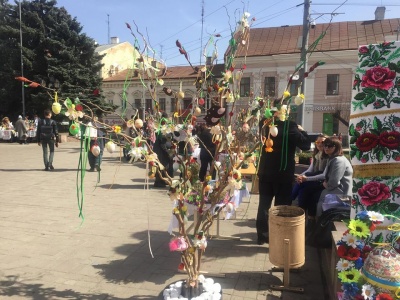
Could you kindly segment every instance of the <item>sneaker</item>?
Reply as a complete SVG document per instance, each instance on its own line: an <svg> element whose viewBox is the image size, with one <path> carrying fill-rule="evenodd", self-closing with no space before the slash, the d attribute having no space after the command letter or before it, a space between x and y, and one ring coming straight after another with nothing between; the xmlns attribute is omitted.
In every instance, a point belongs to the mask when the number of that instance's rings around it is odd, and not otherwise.
<svg viewBox="0 0 400 300"><path fill-rule="evenodd" d="M48 167L52 170L54 170L54 168L52 164Z"/></svg>
<svg viewBox="0 0 400 300"><path fill-rule="evenodd" d="M49 171L49 168L47 167L45 167L44 171Z"/></svg>
<svg viewBox="0 0 400 300"><path fill-rule="evenodd" d="M95 168L97 171L101 171L101 169L99 165L96 165Z"/></svg>
<svg viewBox="0 0 400 300"><path fill-rule="evenodd" d="M87 171L92 172L96 171L95 170L94 168L91 168Z"/></svg>

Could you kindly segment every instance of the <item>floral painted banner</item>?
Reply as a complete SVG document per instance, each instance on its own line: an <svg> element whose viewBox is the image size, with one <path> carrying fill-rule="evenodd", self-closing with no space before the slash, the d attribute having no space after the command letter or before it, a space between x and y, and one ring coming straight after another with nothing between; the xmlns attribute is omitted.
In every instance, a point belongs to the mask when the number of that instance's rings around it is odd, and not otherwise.
<svg viewBox="0 0 400 300"><path fill-rule="evenodd" d="M359 67L353 83L353 88L356 92L353 97L352 103L352 113L356 114L368 112L375 112L379 110L393 109L400 108L400 42L386 42L381 44L364 46L359 47Z"/></svg>
<svg viewBox="0 0 400 300"><path fill-rule="evenodd" d="M400 191L398 187L400 182L400 42L386 42L381 44L360 46L358 55L359 64L353 85L353 95L349 129L350 145L350 156L353 169L353 187L352 218L360 211L374 211L386 215L400 216Z"/></svg>
<svg viewBox="0 0 400 300"><path fill-rule="evenodd" d="M373 115L352 118L349 129L350 145L350 154L351 162L357 174L361 165L362 170L367 171L368 169L372 170L375 168L381 168L385 173L380 175L385 175L400 176L400 167L397 165L390 166L389 164L400 162L400 117L398 113L388 113L380 112ZM377 174L373 171L369 175L365 171L363 176L372 176ZM372 169L368 166L374 166ZM379 165L375 166L378 163Z"/></svg>
<svg viewBox="0 0 400 300"><path fill-rule="evenodd" d="M352 207L356 212L363 211L374 211L379 212L384 215L391 215L400 219L400 177L371 177L369 178L361 178L363 179L354 178L353 183L353 196Z"/></svg>

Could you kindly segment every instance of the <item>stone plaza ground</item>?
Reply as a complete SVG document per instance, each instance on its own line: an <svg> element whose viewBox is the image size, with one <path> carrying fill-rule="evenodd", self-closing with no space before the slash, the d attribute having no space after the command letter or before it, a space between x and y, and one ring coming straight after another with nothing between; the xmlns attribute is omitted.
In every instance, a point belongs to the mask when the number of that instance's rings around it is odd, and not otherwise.
<svg viewBox="0 0 400 300"><path fill-rule="evenodd" d="M0 174L1 178L0 213L0 299L88 299L92 300L157 299L164 288L175 281L184 279L186 275L176 272L181 257L178 253L168 251L170 236L167 231L171 216L172 206L165 189L153 189L151 180L149 190L144 189L145 163L130 164L120 159L119 153L104 153L100 182L97 184L98 172L86 172L84 180L84 222L78 217L77 190L77 172L80 144L76 142L60 143L55 153L54 164L55 170L47 172L43 171L42 149L37 144L21 145L14 143L0 143ZM306 246L306 262L300 272L291 274L291 286L305 288L304 295L270 290L270 284L281 284L283 273L272 273L268 255L268 245L259 246L256 242L255 219L259 195L252 195L238 207L236 220L220 220L220 235L240 237L240 240L211 239L205 252L201 270L223 286L223 300L262 299L307 299L314 300L327 299L324 294L318 250ZM216 230L215 224L211 232Z"/></svg>

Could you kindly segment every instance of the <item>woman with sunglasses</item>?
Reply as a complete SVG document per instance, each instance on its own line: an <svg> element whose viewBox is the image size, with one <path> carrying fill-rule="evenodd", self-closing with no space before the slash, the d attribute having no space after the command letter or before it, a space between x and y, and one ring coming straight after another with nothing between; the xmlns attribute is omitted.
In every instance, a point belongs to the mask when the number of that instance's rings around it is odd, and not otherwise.
<svg viewBox="0 0 400 300"><path fill-rule="evenodd" d="M326 178L320 186L311 190L304 190L303 195L304 199L307 199L308 205L308 212L309 220L314 219L322 214L322 204L326 195L333 194L350 197L352 194L352 181L353 169L348 159L343 155L342 144L340 140L336 137L326 138L323 144L325 154L329 156L329 159L324 173Z"/></svg>
<svg viewBox="0 0 400 300"><path fill-rule="evenodd" d="M311 163L308 169L306 170L296 178L296 182L293 188L292 193L292 201L294 201L297 197L298 201L298 206L307 212L307 204L303 196L303 189L308 188L312 188L318 186L325 179L325 175L323 173L327 164L328 158L324 151L324 147L323 143L328 136L324 134L319 134L315 142L315 147L313 152L312 159Z"/></svg>

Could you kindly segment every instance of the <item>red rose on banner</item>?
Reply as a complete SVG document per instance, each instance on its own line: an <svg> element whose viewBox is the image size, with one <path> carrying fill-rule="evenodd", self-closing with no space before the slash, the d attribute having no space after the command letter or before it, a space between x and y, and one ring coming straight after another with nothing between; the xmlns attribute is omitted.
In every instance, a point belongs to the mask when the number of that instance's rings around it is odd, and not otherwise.
<svg viewBox="0 0 400 300"><path fill-rule="evenodd" d="M368 47L364 46L363 46L359 48L359 53L362 54L367 54L369 51Z"/></svg>
<svg viewBox="0 0 400 300"><path fill-rule="evenodd" d="M368 152L369 151L376 147L379 141L379 137L377 135L370 133L364 133L358 137L356 141L356 145L360 151L364 152Z"/></svg>
<svg viewBox="0 0 400 300"><path fill-rule="evenodd" d="M391 88L394 84L393 80L394 80L396 76L396 72L392 71L389 68L378 66L375 67L366 71L365 75L362 77L362 81L361 86L364 87L379 88L377 89L387 90Z"/></svg>
<svg viewBox="0 0 400 300"><path fill-rule="evenodd" d="M371 181L358 190L358 194L360 195L361 199L361 203L365 205L365 206L369 206L380 202L383 200L390 199L391 195L390 190L388 186L382 183L376 182Z"/></svg>
<svg viewBox="0 0 400 300"><path fill-rule="evenodd" d="M396 131L392 131L390 132L384 132L380 134L379 141L380 145L381 145L390 149L398 149L400 145L400 133Z"/></svg>

